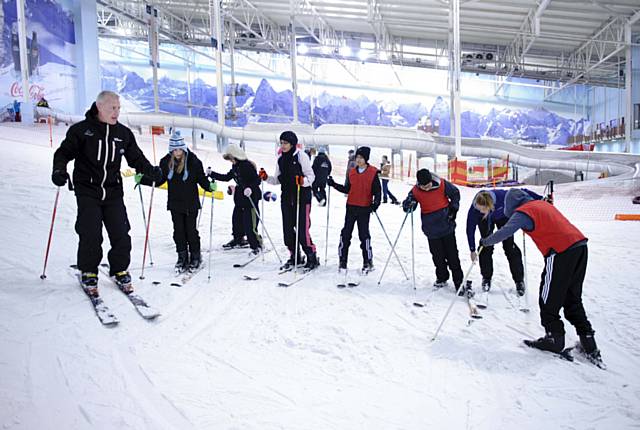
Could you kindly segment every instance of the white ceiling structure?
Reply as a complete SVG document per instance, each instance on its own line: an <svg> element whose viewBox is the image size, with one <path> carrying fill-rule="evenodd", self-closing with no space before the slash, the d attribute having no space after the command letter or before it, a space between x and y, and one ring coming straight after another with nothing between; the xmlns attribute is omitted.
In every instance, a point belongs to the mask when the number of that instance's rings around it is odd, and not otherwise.
<svg viewBox="0 0 640 430"><path fill-rule="evenodd" d="M460 0L460 29L463 71L494 74L500 77L524 77L542 80L557 90L573 83L609 86L624 86L625 60L629 40L625 40L625 27L630 26L634 35L630 44L640 45L640 0ZM221 12L224 25L223 47L233 43L237 50L269 51L289 54L293 30L299 55L303 44L305 55L328 57L340 61L345 59L447 69L450 26L448 0L221 0ZM211 46L211 20L213 0L126 0L98 0L98 22L101 36L146 39L148 34L148 6L157 10L161 43L178 43L188 45Z"/></svg>

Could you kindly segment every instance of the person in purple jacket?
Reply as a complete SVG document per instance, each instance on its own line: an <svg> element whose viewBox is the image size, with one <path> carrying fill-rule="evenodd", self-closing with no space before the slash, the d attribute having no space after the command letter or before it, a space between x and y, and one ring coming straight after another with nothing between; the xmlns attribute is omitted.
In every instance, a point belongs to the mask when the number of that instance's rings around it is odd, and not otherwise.
<svg viewBox="0 0 640 430"><path fill-rule="evenodd" d="M493 231L495 227L500 228L507 224L508 218L504 213L505 196L508 190L494 189L492 190L482 190L475 195L467 217L467 235L472 262L478 258L476 251L475 234L476 226L479 230L482 238L488 237ZM523 296L525 292L524 271L521 251L514 241L513 235L502 242L504 250L518 295ZM479 256L479 261L482 278L482 289L486 292L490 290L493 271L493 246L485 246ZM541 200L543 197L527 189L521 189L535 200Z"/></svg>

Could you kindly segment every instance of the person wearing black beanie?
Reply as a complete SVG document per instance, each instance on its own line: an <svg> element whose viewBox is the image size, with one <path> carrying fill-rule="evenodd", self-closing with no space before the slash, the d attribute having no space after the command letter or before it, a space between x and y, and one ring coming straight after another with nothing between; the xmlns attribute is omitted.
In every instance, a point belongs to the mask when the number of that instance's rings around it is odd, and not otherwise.
<svg viewBox="0 0 640 430"><path fill-rule="evenodd" d="M298 266L304 263L305 271L313 270L320 265L316 253L316 248L309 233L312 195L311 186L315 178L309 157L301 150L296 147L298 139L295 133L291 131L285 131L280 136L280 146L282 151L278 159L274 175L269 176L265 173L260 174L262 179L273 185L281 184L281 205L284 241L290 253L290 258L280 269L285 270L293 269L297 262ZM300 246L306 255L306 264L299 251Z"/></svg>
<svg viewBox="0 0 640 430"><path fill-rule="evenodd" d="M409 193L402 206L405 212L412 212L420 204L421 211L422 231L427 236L430 251L436 270L436 280L433 287L439 288L446 287L450 272L457 292L463 280L463 274L460 263L455 234L455 220L459 207L460 193L457 187L449 182L433 174L428 169L420 169L416 175L417 183Z"/></svg>
<svg viewBox="0 0 640 430"><path fill-rule="evenodd" d="M354 227L357 222L363 260L362 274L366 275L374 269L372 258L373 258L369 228L370 215L378 209L381 201L381 186L378 171L375 167L369 165L368 161L370 153L370 147L359 147L356 153L356 167L350 170L346 179L344 185L338 184L330 176L327 183L338 191L348 195L346 208L345 223L341 233L339 249L339 274L346 276L348 259L348 252ZM346 285L342 283L338 285Z"/></svg>

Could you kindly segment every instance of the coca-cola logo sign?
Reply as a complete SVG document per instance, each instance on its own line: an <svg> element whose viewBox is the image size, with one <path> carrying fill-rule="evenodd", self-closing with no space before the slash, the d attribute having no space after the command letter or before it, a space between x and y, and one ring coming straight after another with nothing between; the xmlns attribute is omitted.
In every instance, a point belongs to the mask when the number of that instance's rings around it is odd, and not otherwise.
<svg viewBox="0 0 640 430"><path fill-rule="evenodd" d="M29 93L30 99L36 101L40 100L40 98L44 97L45 88L37 84L32 84L29 88ZM18 82L14 82L10 87L10 91L11 97L22 97L23 95L22 86Z"/></svg>

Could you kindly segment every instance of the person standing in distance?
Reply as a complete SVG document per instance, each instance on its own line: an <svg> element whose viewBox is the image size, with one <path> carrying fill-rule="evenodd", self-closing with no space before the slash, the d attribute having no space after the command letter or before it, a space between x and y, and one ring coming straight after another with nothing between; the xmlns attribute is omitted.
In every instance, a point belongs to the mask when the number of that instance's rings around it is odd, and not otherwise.
<svg viewBox="0 0 640 430"><path fill-rule="evenodd" d="M77 203L77 217L75 229L79 237L77 256L77 266L82 275L82 283L89 295L98 296L98 267L102 259L102 227L106 228L111 246L108 256L110 274L125 292L132 292L131 277L127 269L130 263L131 241L129 234L130 227L123 198L122 178L120 174L121 161L124 156L129 166L158 182L162 179L162 172L159 167L152 166L138 146L131 130L119 122L120 106L119 95L110 91L102 91L85 115L85 120L71 126L53 158L52 182L57 186L64 186L69 178L67 171L67 164L74 159L73 181Z"/></svg>

